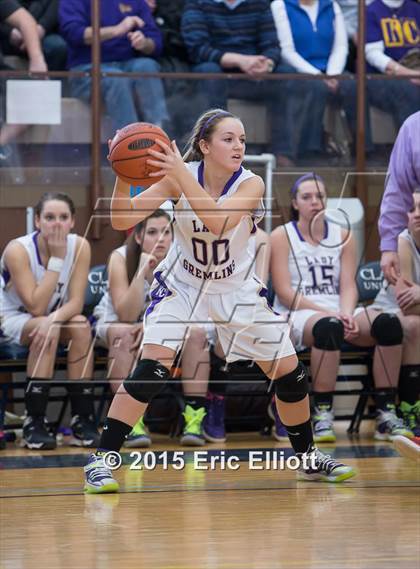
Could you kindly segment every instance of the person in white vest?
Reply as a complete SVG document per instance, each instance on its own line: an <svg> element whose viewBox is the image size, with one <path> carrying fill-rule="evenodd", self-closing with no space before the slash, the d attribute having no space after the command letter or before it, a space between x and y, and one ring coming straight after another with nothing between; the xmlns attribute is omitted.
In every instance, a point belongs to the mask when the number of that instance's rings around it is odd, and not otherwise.
<svg viewBox="0 0 420 569"><path fill-rule="evenodd" d="M392 313L386 313L357 307L358 293L355 279L357 267L355 242L350 229L345 229L326 219L325 213L327 194L325 183L317 174L310 173L302 176L294 183L291 192L291 221L273 230L271 242L271 271L276 298L274 305L275 310L288 314L295 346L298 351L311 346L311 370L314 405L313 417L315 442L335 442L336 436L333 427L333 392L335 388L342 345L344 340L356 346L376 346L373 359L373 373L376 390L375 399L377 412L375 440L391 440L398 435L413 437L412 433L396 413L395 396L401 362L403 332L399 319Z"/></svg>
<svg viewBox="0 0 420 569"><path fill-rule="evenodd" d="M420 437L420 285L420 192L414 192L413 197L413 206L408 215L408 228L401 232L398 239L398 254L401 273L394 286L385 281L371 308L396 314L401 322L404 334L402 362L398 387L400 406L400 413L413 432L416 437Z"/></svg>
<svg viewBox="0 0 420 569"><path fill-rule="evenodd" d="M119 487L109 467L108 457L118 453L127 435L146 409L149 401L169 379L171 367L190 326L212 320L216 325L218 337L228 362L253 359L269 379L274 382L278 411L288 430L290 440L299 462L298 478L306 480L319 480L339 482L355 475L355 470L323 454L314 446L310 419L307 374L299 362L289 337L288 327L271 309L267 301L267 289L250 268L254 260L249 251L248 242L262 213L264 188L263 179L241 166L245 153L245 134L243 124L239 118L222 109L213 109L200 116L194 127L187 153L183 159L174 141L170 145L162 144L160 153L149 149L150 164L161 179L139 195L131 199L129 185L117 178L111 203L111 221L115 229L126 230L145 218L168 198L174 201L174 241L166 258L155 270L151 295L152 301L146 311L142 355L135 370L124 380L112 402L97 451L89 457L85 470L85 491L95 493L118 491Z"/></svg>
<svg viewBox="0 0 420 569"><path fill-rule="evenodd" d="M51 433L46 420L46 410L49 397L50 381L53 376L58 344L67 345L67 372L72 414L71 426L73 435L69 444L87 447L96 446L99 435L94 421L93 390L75 383L70 380L91 380L93 371L91 328L89 323L82 313L91 255L89 243L86 239L72 232L75 222L75 207L70 197L62 193L50 192L43 195L35 208L35 219L36 231L12 240L6 247L1 260L1 268L3 283L0 307L1 331L6 340L28 347L27 377L28 383L25 393L25 401L27 416L23 426L23 444L33 450L53 449L57 446L55 436Z"/></svg>

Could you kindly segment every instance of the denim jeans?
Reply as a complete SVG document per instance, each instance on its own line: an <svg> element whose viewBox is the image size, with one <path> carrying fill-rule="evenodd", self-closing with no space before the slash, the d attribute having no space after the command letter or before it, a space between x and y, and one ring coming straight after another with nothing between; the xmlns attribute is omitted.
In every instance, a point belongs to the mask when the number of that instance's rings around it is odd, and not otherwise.
<svg viewBox="0 0 420 569"><path fill-rule="evenodd" d="M140 105L142 120L161 126L168 118L166 103L162 81L156 78L103 77L101 81L101 87L102 95L107 112L113 120L115 129L121 128L126 125L138 121L139 117L136 107L136 97ZM100 68L104 72L139 72L150 73L159 72L160 66L155 60L147 57L140 57L124 61L103 63ZM72 78L71 83L71 90L72 96L79 98L90 104L91 90L91 80L89 76L85 78ZM92 64L82 64L71 69L74 71L90 71Z"/></svg>
<svg viewBox="0 0 420 569"><path fill-rule="evenodd" d="M391 114L394 120L396 129L398 130L407 117L420 110L420 87L404 80L368 80L366 84L365 135L366 152L374 150L369 111L369 107L373 106ZM356 124L357 116L356 85L356 81L344 81L340 86L340 93L342 97L344 107L354 139L356 141Z"/></svg>
<svg viewBox="0 0 420 569"><path fill-rule="evenodd" d="M408 116L420 110L420 86L412 84L409 80L372 80L367 82L367 91L369 104L391 114L394 120L396 128L399 129Z"/></svg>
<svg viewBox="0 0 420 569"><path fill-rule="evenodd" d="M293 158L301 157L311 153L319 153L324 149L323 135L324 129L323 125L325 108L331 95L326 84L321 80L316 79L310 80L290 80L291 103L289 105L289 111L292 117L291 138L291 142L293 149Z"/></svg>
<svg viewBox="0 0 420 569"><path fill-rule="evenodd" d="M46 62L50 71L62 71L66 69L67 51L67 45L64 39L59 34L49 34L44 37L42 41L42 48Z"/></svg>
<svg viewBox="0 0 420 569"><path fill-rule="evenodd" d="M270 113L271 135L271 152L276 155L292 156L291 133L291 120L289 111L290 95L290 81L268 81L240 80L236 81L219 79L217 80L207 79L203 88L207 94L208 107L217 107L226 108L228 97L254 101L260 101L266 103ZM222 74L225 72L219 64L211 62L206 62L195 66L191 71L203 73L218 73ZM285 66L278 66L273 72L278 73L289 71Z"/></svg>

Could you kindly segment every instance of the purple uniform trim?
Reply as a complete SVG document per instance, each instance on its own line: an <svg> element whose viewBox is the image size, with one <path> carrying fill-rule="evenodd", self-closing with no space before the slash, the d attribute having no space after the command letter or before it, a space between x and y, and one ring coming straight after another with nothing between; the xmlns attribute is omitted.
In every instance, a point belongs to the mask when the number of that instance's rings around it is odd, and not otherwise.
<svg viewBox="0 0 420 569"><path fill-rule="evenodd" d="M296 219L292 221L293 227L294 227L299 238L302 242L305 242L305 240L302 235L298 227ZM329 231L328 224L324 219L324 235L323 240L327 239Z"/></svg>
<svg viewBox="0 0 420 569"><path fill-rule="evenodd" d="M243 169L241 165L240 167L231 177L227 182L224 188L220 197L226 194L233 184L239 177L242 173ZM200 185L204 188L204 162L202 161L199 166L198 171L198 181Z"/></svg>
<svg viewBox="0 0 420 569"><path fill-rule="evenodd" d="M297 221L295 220L293 220L292 223L295 230L300 240L300 241L304 242L305 240L301 234L297 224Z"/></svg>
<svg viewBox="0 0 420 569"><path fill-rule="evenodd" d="M37 231L33 234L32 239L34 244L37 257L37 262L38 260L39 265L43 266L42 263L39 251L37 238L40 232L38 231Z"/></svg>
<svg viewBox="0 0 420 569"><path fill-rule="evenodd" d="M259 296L266 299L268 307L271 311L272 312L278 316L281 316L281 314L277 312L273 309L273 300L272 296L269 291L266 287L262 286L259 292Z"/></svg>
<svg viewBox="0 0 420 569"><path fill-rule="evenodd" d="M162 272L160 271L153 275L158 284L151 292L151 302L146 310L145 314L145 318L152 313L154 309L157 305L159 303L164 299L172 295L173 293L169 289L162 277Z"/></svg>
<svg viewBox="0 0 420 569"><path fill-rule="evenodd" d="M6 267L2 272L2 276L4 283L4 285L7 285L11 278L10 273Z"/></svg>

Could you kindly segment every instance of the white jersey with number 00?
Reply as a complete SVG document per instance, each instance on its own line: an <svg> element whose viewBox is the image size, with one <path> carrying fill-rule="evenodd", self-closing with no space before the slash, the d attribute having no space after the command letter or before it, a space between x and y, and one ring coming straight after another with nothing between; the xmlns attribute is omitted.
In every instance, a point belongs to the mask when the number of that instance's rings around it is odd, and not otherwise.
<svg viewBox="0 0 420 569"><path fill-rule="evenodd" d="M192 208L184 194L182 194L174 209L174 241L166 259L163 261L167 279L173 277L177 280L211 294L216 294L229 291L240 285L249 274L254 260L248 248L248 242L251 236L256 230L255 224L263 215L263 202L252 216L245 215L236 227L218 236L210 232ZM217 203L220 204L235 193L242 182L254 176L254 173L241 167L228 181ZM186 165L202 186L204 178L204 162L191 162ZM162 270L161 265L157 270Z"/></svg>

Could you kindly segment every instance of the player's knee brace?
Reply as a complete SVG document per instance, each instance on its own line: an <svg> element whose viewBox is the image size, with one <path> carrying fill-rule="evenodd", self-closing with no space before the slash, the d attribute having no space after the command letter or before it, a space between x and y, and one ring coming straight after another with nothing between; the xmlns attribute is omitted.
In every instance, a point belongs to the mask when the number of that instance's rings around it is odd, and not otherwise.
<svg viewBox="0 0 420 569"><path fill-rule="evenodd" d="M340 319L333 317L324 317L317 321L313 328L314 344L315 347L321 350L330 351L334 351L339 350L344 340L344 325Z"/></svg>
<svg viewBox="0 0 420 569"><path fill-rule="evenodd" d="M163 387L170 376L168 369L157 361L149 359L144 359L139 361L133 372L125 379L123 384L126 392L139 402L148 403Z"/></svg>
<svg viewBox="0 0 420 569"><path fill-rule="evenodd" d="M308 385L308 375L305 366L299 361L297 368L290 373L275 380L275 394L279 400L288 403L294 403L303 400L308 393L309 386Z"/></svg>
<svg viewBox="0 0 420 569"><path fill-rule="evenodd" d="M377 342L378 346L392 346L401 344L403 339L403 330L399 318L395 314L383 313L375 318L371 328L371 335Z"/></svg>

